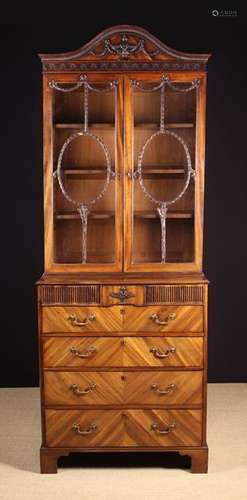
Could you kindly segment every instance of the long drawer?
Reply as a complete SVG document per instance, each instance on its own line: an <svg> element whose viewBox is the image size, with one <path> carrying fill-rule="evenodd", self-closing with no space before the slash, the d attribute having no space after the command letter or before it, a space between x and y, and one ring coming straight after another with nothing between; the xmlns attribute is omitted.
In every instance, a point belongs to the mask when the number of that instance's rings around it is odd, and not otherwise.
<svg viewBox="0 0 247 500"><path fill-rule="evenodd" d="M201 445L202 437L202 414L201 410L156 410L152 409L105 410L88 410L84 411L76 410L54 410L50 409L45 411L46 421L46 445L49 447L76 447L80 448L87 447L148 447L197 446Z"/></svg>
<svg viewBox="0 0 247 500"><path fill-rule="evenodd" d="M80 368L87 367L126 367L130 366L141 367L202 367L203 361L203 339L200 337L145 337L79 337L50 337L43 340L43 351L44 367L76 367Z"/></svg>
<svg viewBox="0 0 247 500"><path fill-rule="evenodd" d="M77 372L55 371L44 371L44 396L46 405L79 405L139 404L189 405L202 405L202 371L172 372L152 372L148 371L130 372L121 372L117 371L105 372Z"/></svg>
<svg viewBox="0 0 247 500"><path fill-rule="evenodd" d="M65 332L74 332L78 333L89 332L134 332L138 331L143 332L197 332L199 333L203 331L203 307L188 305L155 306L139 307L131 305L124 306L94 307L61 306L43 307L42 312L42 333Z"/></svg>

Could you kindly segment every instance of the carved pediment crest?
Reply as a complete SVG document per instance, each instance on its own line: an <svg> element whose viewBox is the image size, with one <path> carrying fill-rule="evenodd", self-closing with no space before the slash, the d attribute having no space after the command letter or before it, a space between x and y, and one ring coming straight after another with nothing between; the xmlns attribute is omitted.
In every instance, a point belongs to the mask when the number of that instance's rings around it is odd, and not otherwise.
<svg viewBox="0 0 247 500"><path fill-rule="evenodd" d="M151 51L146 47L145 38L137 38L136 43L131 43L126 33L122 33L121 38L119 43L115 43L109 38L105 39L103 43L103 50L99 51L91 51L92 54L99 57L103 57L109 54L115 54L119 55L120 59L127 60L131 54L136 54L142 52L149 57L153 57L159 53L159 49L153 50L155 51Z"/></svg>

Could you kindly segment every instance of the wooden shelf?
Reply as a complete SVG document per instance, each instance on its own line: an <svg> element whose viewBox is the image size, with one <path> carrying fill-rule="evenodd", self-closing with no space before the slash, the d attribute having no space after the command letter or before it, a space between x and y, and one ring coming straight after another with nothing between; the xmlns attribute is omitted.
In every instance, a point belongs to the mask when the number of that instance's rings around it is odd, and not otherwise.
<svg viewBox="0 0 247 500"><path fill-rule="evenodd" d="M81 123L56 123L54 124L55 128L60 129L82 129L82 131L84 126L83 122ZM99 129L114 129L115 127L115 123L89 123L88 127L90 129L94 128ZM166 122L165 127L170 129L177 128L181 129L182 128L194 128L194 123L167 123ZM157 123L135 123L134 128L137 129L159 129L159 124Z"/></svg>
<svg viewBox="0 0 247 500"><path fill-rule="evenodd" d="M84 180L89 180L87 179L93 180L106 179L107 175L107 168L102 166L103 167L94 167L90 168L90 167L68 168L63 168L62 171L64 175L74 177L78 176L82 176ZM110 177L110 180L114 180L114 177Z"/></svg>
<svg viewBox="0 0 247 500"><path fill-rule="evenodd" d="M175 263L179 261L180 262L184 262L184 256L182 251L171 251L167 250L166 257L166 261L167 263L171 263L173 262ZM156 252L152 254L152 259L148 260L143 259L136 259L135 262L145 264L143 263L149 264L153 263L154 264L160 263L161 261L161 257L160 253L156 253Z"/></svg>
<svg viewBox="0 0 247 500"><path fill-rule="evenodd" d="M182 166L142 166L142 174L144 178L161 178L169 176L170 177L183 175L185 172L185 168ZM102 166L97 167L93 167L63 168L62 171L64 175L69 176L82 176L86 179L106 179L106 167ZM114 180L114 176L110 178Z"/></svg>
<svg viewBox="0 0 247 500"><path fill-rule="evenodd" d="M107 170L107 167L105 166L94 167L90 167L86 166L88 167L68 168L63 168L62 171L64 174L69 175L77 175L92 174L96 174L101 173L99 174L105 173L103 172Z"/></svg>
<svg viewBox="0 0 247 500"><path fill-rule="evenodd" d="M55 128L60 129L74 129L83 130L84 128L84 124L83 122L81 123L55 123L54 126ZM110 129L114 130L115 128L115 123L89 123L88 125L89 129L95 128L100 129Z"/></svg>
<svg viewBox="0 0 247 500"><path fill-rule="evenodd" d="M58 220L67 220L80 219L80 214L76 211L57 211L59 212L55 212L55 218ZM89 212L89 216L88 214L89 219L109 219L115 216L115 215L114 211L92 211L94 212Z"/></svg>
<svg viewBox="0 0 247 500"><path fill-rule="evenodd" d="M167 214L167 218L170 219L192 219L193 217L193 212L191 211L170 211L168 210ZM157 219L160 217L159 216L158 212L144 211L135 211L133 215L137 218L148 219Z"/></svg>
<svg viewBox="0 0 247 500"><path fill-rule="evenodd" d="M168 166L164 165L165 166L158 165L160 166L142 166L142 173L144 177L149 177L155 175L155 177L171 176L175 175L175 176L179 175L183 175L185 172L185 168L182 166L171 166L173 165Z"/></svg>
<svg viewBox="0 0 247 500"><path fill-rule="evenodd" d="M192 219L194 215L192 211L167 211L167 219ZM65 220L80 219L80 214L76 211L59 211L54 213L57 220ZM114 217L115 215L114 211L94 211L89 213L89 219L108 219ZM159 215L158 212L150 211L134 211L134 217L144 219L159 219Z"/></svg>
<svg viewBox="0 0 247 500"><path fill-rule="evenodd" d="M165 128L172 129L177 128L181 129L182 128L194 128L194 123L166 123L165 126ZM160 127L161 126L157 123L135 123L134 129L157 129L157 131Z"/></svg>

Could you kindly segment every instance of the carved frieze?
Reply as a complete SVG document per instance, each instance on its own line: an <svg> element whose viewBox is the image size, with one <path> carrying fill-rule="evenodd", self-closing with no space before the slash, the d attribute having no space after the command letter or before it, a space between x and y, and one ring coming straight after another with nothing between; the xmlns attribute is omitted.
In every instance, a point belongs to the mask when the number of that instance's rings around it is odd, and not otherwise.
<svg viewBox="0 0 247 500"><path fill-rule="evenodd" d="M58 72L69 71L73 72L84 71L151 71L149 70L158 71L205 71L206 67L206 63L199 61L200 62L177 61L152 61L148 62L144 61L87 61L83 62L77 61L71 62L69 61L64 62L43 62L43 71L48 72Z"/></svg>

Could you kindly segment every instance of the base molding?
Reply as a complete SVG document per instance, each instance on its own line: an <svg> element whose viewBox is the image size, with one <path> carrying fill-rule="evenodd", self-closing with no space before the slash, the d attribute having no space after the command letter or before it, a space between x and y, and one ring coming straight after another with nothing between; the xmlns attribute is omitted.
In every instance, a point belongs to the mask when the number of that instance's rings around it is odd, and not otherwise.
<svg viewBox="0 0 247 500"><path fill-rule="evenodd" d="M176 452L183 456L187 456L191 457L191 473L208 473L208 447L203 445L202 447L180 448L141 448L143 449L137 448L90 448L50 448L40 447L40 474L57 474L57 462L59 457L63 456L67 456L71 453L98 452L98 453L113 452L135 452L140 453L149 451L150 452L157 452L161 453L172 452Z"/></svg>

